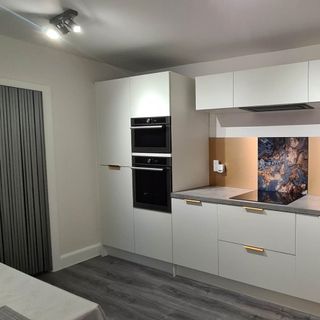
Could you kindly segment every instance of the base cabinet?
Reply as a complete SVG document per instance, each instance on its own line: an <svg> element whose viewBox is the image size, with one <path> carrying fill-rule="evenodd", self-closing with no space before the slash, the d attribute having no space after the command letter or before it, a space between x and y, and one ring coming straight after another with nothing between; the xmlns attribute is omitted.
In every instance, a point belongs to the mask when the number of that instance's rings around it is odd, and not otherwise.
<svg viewBox="0 0 320 320"><path fill-rule="evenodd" d="M176 199L173 199L172 221L173 229L173 263L179 265L193 269L217 275L218 273L218 245L217 240L218 236L217 227L217 205L213 204Z"/></svg>
<svg viewBox="0 0 320 320"><path fill-rule="evenodd" d="M106 166L102 166L100 169L100 192L102 227L102 244L119 249L131 252L134 252L133 214L132 191L132 169L125 167L120 167L116 169Z"/></svg>
<svg viewBox="0 0 320 320"><path fill-rule="evenodd" d="M171 214L156 211L134 208L134 225L135 253L144 256L167 262L172 263L172 227Z"/></svg>
<svg viewBox="0 0 320 320"><path fill-rule="evenodd" d="M287 294L294 294L295 265L295 256L267 250L260 253L248 250L243 245L220 241L219 242L219 264L220 276L252 285Z"/></svg>
<svg viewBox="0 0 320 320"><path fill-rule="evenodd" d="M297 215L297 242L296 265L296 295L302 298L320 303L320 217L309 216L305 215Z"/></svg>

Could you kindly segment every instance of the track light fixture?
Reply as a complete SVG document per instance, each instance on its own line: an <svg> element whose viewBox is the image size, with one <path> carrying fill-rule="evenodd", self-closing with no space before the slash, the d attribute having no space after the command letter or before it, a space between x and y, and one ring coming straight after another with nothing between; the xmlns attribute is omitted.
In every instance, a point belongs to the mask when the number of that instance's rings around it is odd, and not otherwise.
<svg viewBox="0 0 320 320"><path fill-rule="evenodd" d="M81 32L81 28L78 24L74 22L74 18L78 15L78 12L74 10L70 9L69 9L64 12L50 19L50 23L55 26L58 31L62 34L64 35L70 32L74 32L77 33ZM53 30L51 28L51 34L53 34ZM50 35L47 32L48 36Z"/></svg>

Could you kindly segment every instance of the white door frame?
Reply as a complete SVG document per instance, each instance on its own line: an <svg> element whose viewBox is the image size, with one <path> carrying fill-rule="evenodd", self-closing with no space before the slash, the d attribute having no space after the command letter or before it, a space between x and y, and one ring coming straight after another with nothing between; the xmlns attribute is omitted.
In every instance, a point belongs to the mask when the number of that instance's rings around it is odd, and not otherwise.
<svg viewBox="0 0 320 320"><path fill-rule="evenodd" d="M53 271L57 271L61 268L60 263L59 231L58 224L58 213L57 198L56 185L55 162L54 137L53 132L53 120L51 100L51 91L50 87L34 83L32 83L0 78L0 85L9 86L20 88L33 90L42 92L43 98L44 125L45 137L46 162L47 168L48 197L49 205L50 228L51 234L52 259Z"/></svg>

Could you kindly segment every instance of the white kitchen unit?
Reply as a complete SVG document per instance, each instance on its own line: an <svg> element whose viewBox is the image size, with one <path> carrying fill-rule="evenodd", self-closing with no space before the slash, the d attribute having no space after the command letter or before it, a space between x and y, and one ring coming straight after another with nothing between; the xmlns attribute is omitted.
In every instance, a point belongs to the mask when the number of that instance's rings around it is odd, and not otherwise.
<svg viewBox="0 0 320 320"><path fill-rule="evenodd" d="M262 210L258 208L247 208L229 205L218 205L219 240L260 247L271 250L291 254L295 254L296 249L295 245L296 241L296 219L295 214L291 213L267 210Z"/></svg>
<svg viewBox="0 0 320 320"><path fill-rule="evenodd" d="M130 168L124 167L101 166L99 169L100 183L100 198L101 208L102 230L102 244L112 247L131 252L134 252L134 232L133 228L134 224L133 217L132 190L132 172Z"/></svg>
<svg viewBox="0 0 320 320"><path fill-rule="evenodd" d="M131 112L130 109L130 79L128 78L121 79L99 82L95 83L96 95L96 104L97 112L98 132L99 164L106 165L111 165L130 166L131 162L131 144L130 121Z"/></svg>
<svg viewBox="0 0 320 320"><path fill-rule="evenodd" d="M246 249L244 245L240 244L222 241L219 241L219 275L226 278L242 282L267 289L287 294L294 294L295 270L295 256L265 249L261 252L255 251L255 248L251 249Z"/></svg>
<svg viewBox="0 0 320 320"><path fill-rule="evenodd" d="M190 268L212 274L218 275L218 241L217 218L217 205L193 200L172 199L172 203L173 207L172 212L173 244L173 262L174 264Z"/></svg>
<svg viewBox="0 0 320 320"><path fill-rule="evenodd" d="M296 296L320 303L320 217L303 215L297 215L297 242L296 265L296 276L297 280L296 287Z"/></svg>
<svg viewBox="0 0 320 320"><path fill-rule="evenodd" d="M162 72L158 73L135 76L130 78L131 86L131 100L130 104L131 110L131 115L133 118L146 117L151 117L170 116L170 72Z"/></svg>
<svg viewBox="0 0 320 320"><path fill-rule="evenodd" d="M234 75L233 71L228 73L224 73L195 77L196 99L196 110L211 110L230 108L234 107L234 81L233 79Z"/></svg>
<svg viewBox="0 0 320 320"><path fill-rule="evenodd" d="M303 103L308 102L308 62L304 62L300 63L295 63L248 70L238 71L234 72L234 103L235 107L241 107L286 104Z"/></svg>
<svg viewBox="0 0 320 320"><path fill-rule="evenodd" d="M134 208L134 229L135 249L135 253L141 255L163 261L172 263L172 227L171 214L156 211Z"/></svg>
<svg viewBox="0 0 320 320"><path fill-rule="evenodd" d="M320 100L320 60L312 60L314 61L309 61L309 102L319 102Z"/></svg>

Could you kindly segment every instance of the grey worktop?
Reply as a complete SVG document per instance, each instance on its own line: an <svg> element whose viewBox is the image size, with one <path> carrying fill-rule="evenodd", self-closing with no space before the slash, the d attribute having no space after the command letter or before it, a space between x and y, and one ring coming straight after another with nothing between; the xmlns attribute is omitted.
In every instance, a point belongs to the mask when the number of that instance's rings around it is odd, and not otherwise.
<svg viewBox="0 0 320 320"><path fill-rule="evenodd" d="M300 214L305 214L309 215L320 216L320 196L307 195L293 202L288 205L272 204L262 203L249 201L229 199L232 197L248 192L253 190L225 187L217 187L208 186L200 188L176 192L171 193L171 198L184 199L190 199L199 200L203 202L222 204L240 206L251 206L264 209L295 213Z"/></svg>

